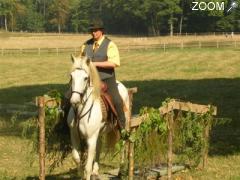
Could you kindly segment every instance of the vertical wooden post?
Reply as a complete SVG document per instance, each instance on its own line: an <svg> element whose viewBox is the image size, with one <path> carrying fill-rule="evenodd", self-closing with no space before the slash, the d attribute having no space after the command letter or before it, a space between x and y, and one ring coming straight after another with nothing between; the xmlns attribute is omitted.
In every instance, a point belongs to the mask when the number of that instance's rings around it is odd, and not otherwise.
<svg viewBox="0 0 240 180"><path fill-rule="evenodd" d="M202 167L203 169L207 167L208 155L208 151L209 143L208 145L209 141L209 136L210 124L208 123L205 128L204 131L204 136L203 134L204 138L204 142L203 157L203 167Z"/></svg>
<svg viewBox="0 0 240 180"><path fill-rule="evenodd" d="M129 180L133 180L134 174L134 142L127 141L129 142L127 142L128 152L128 158L129 162L128 167L128 178ZM128 130L130 134L134 132L136 130L132 129L131 128L131 119L132 113L133 97L133 93L136 93L137 92L137 88L131 88L129 91L129 118L127 130Z"/></svg>
<svg viewBox="0 0 240 180"><path fill-rule="evenodd" d="M200 40L199 42L199 48L201 48L202 47L201 42Z"/></svg>
<svg viewBox="0 0 240 180"><path fill-rule="evenodd" d="M40 57L41 50L42 49L38 48L38 54Z"/></svg>
<svg viewBox="0 0 240 180"><path fill-rule="evenodd" d="M181 43L181 49L185 48L184 47L184 45L182 41Z"/></svg>
<svg viewBox="0 0 240 180"><path fill-rule="evenodd" d="M38 108L39 108L38 112L39 130L39 167L40 165L39 172L39 179L41 180L45 180L45 111L44 107L45 105L44 101L44 97L38 97Z"/></svg>
<svg viewBox="0 0 240 180"><path fill-rule="evenodd" d="M172 178L172 159L173 143L173 116L174 116L173 112L174 114L173 109L172 111L168 113L167 117L168 125L168 178L166 179L171 180Z"/></svg>
<svg viewBox="0 0 240 180"><path fill-rule="evenodd" d="M134 176L134 142L129 142L129 174L128 172L129 178L127 179L132 180L133 180ZM130 132L132 133L136 130L134 129Z"/></svg>
<svg viewBox="0 0 240 180"><path fill-rule="evenodd" d="M128 178L129 180L133 180L134 172L134 143L133 143L129 141L128 144L129 142L128 149L129 147L128 152L129 165L128 169L129 167ZM129 92L129 103L130 101L129 108L129 119L128 130L131 134L131 121L132 109L133 93L134 92Z"/></svg>

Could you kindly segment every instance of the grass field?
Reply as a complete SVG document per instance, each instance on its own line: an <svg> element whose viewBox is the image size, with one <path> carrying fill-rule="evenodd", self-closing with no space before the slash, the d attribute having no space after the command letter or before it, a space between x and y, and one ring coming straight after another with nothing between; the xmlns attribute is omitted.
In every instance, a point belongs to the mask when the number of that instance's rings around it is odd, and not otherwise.
<svg viewBox="0 0 240 180"><path fill-rule="evenodd" d="M198 170L188 171L174 175L181 179L240 179L240 124L239 120L240 114L240 96L239 92L240 86L240 70L239 49L197 49L171 50L164 52L160 50L134 51L126 52L121 54L121 68L117 68L117 77L128 87L138 86L138 92L134 97L134 113L138 113L139 109L143 106L150 106L159 107L164 99L168 97L204 104L215 104L218 108L218 117L232 119L231 123L227 125L214 127L211 136L209 164L208 168L202 171ZM33 102L35 96L41 95L51 89L55 88L63 92L67 87L66 85L69 79L68 71L71 65L69 54L63 54L56 56L46 54L39 56L22 55L8 56L0 56L0 104L22 104ZM1 113L0 120L0 177L22 179L35 179L38 173L37 156L31 158L36 160L32 168L28 166L29 157L27 141L21 138L19 126L12 128L10 122L12 118ZM66 175L70 168L75 167L72 161L68 159L64 167L57 169L54 173L60 175ZM17 125L24 121L24 118L18 117ZM50 176L54 179L58 175Z"/></svg>

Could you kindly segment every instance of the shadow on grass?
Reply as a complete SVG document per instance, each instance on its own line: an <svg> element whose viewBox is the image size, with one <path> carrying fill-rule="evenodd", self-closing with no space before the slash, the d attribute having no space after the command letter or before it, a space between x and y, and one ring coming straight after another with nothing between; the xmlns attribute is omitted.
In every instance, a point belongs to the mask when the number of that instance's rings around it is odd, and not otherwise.
<svg viewBox="0 0 240 180"><path fill-rule="evenodd" d="M48 180L69 180L69 179L73 180L77 180L81 179L81 178L77 176L77 169L72 169L69 171L57 174L50 175L46 175L45 179ZM37 176L30 176L25 178L27 179L25 180L37 180L40 178Z"/></svg>
<svg viewBox="0 0 240 180"><path fill-rule="evenodd" d="M231 79L223 78L221 79L212 79L190 80L160 80L138 81L128 81L122 82L128 87L138 87L138 93L134 95L133 113L138 113L140 108L143 106L151 106L157 108L161 106L161 102L168 98L173 98L180 99L184 101L189 101L200 104L210 104L218 106L218 113L217 117L233 119L228 125L218 126L214 127L211 136L210 155L225 155L240 152L240 124L239 120L240 110L240 95L239 91L240 87L240 78ZM50 84L48 85L39 85L16 87L9 88L0 90L0 104L22 104L34 101L34 97L37 96L42 95L50 90L55 89L63 93L67 88L67 86L62 84ZM5 117L0 119L6 119Z"/></svg>

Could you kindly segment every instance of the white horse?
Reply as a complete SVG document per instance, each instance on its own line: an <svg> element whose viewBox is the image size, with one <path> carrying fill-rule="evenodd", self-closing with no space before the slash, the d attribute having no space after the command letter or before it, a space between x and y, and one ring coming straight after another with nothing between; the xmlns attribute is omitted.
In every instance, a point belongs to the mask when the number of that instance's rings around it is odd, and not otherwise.
<svg viewBox="0 0 240 180"><path fill-rule="evenodd" d="M71 105L67 120L70 131L72 146L72 152L73 158L77 165L80 171L80 164L81 160L79 152L80 141L85 140L87 147L87 159L84 171L84 179L89 180L92 174L98 176L98 169L99 171L98 161L100 153L99 142L98 140L100 133L104 132L109 131L110 127L108 121L104 120L101 106L100 87L100 79L97 71L95 67L88 58L84 57L74 57L72 54L72 60L73 64L71 72L71 97L70 101ZM125 110L126 119L129 120L129 101L128 92L124 85L120 83L118 83L119 92L123 100L127 110ZM111 139L117 138L117 133L111 133Z"/></svg>

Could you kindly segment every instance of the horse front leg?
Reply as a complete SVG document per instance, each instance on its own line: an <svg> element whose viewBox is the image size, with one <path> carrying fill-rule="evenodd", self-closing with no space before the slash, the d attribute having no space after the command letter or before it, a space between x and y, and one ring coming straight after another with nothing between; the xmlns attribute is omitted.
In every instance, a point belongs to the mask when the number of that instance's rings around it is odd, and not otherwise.
<svg viewBox="0 0 240 180"><path fill-rule="evenodd" d="M81 161L79 153L79 146L80 140L77 136L76 130L72 129L70 131L71 138L72 148L72 153L73 159L76 164L78 168L78 172L80 169L80 165L81 165L80 163Z"/></svg>
<svg viewBox="0 0 240 180"><path fill-rule="evenodd" d="M95 160L93 166L93 170L92 175L95 176L95 179L98 179L99 175L99 168L100 154L102 145L102 141L101 137L98 137L96 149L96 155Z"/></svg>
<svg viewBox="0 0 240 180"><path fill-rule="evenodd" d="M96 148L97 141L98 135L98 133L96 133L96 134L92 136L92 137L87 140L88 145L88 149L87 162L85 168L85 176L86 180L90 180L92 172L93 161L95 156Z"/></svg>
<svg viewBox="0 0 240 180"><path fill-rule="evenodd" d="M69 112L67 120L69 128L70 128L70 135L72 147L72 155L73 159L77 166L78 173L80 173L80 175L84 173L81 173L81 159L79 154L79 150L80 138L77 131L78 131L76 125L76 123L74 121L74 113L72 107Z"/></svg>

